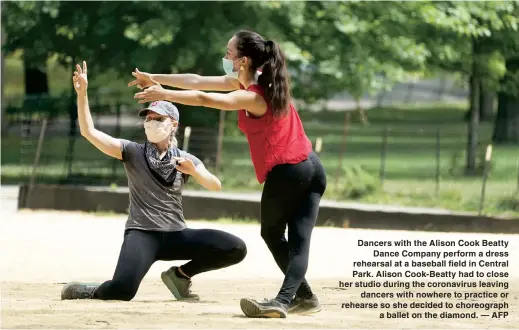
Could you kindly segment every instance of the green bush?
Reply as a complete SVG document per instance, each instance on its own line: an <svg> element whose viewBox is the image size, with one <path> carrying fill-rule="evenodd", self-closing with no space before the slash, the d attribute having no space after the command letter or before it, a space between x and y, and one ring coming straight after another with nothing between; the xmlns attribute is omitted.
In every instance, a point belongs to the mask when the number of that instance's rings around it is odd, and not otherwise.
<svg viewBox="0 0 519 330"><path fill-rule="evenodd" d="M515 195L511 195L500 197L497 202L497 209L507 212L508 211L519 212L519 194L513 194Z"/></svg>
<svg viewBox="0 0 519 330"><path fill-rule="evenodd" d="M476 156L476 168L474 172L470 173L465 173L466 161L466 150L463 150L453 153L450 159L448 171L449 175L455 177L461 177L466 176L469 174L475 176L482 176L485 166L486 146L478 148ZM495 166L495 162L491 160L488 165L488 173L490 174Z"/></svg>
<svg viewBox="0 0 519 330"><path fill-rule="evenodd" d="M328 185L331 189L333 194L340 199L360 199L377 192L380 188L380 183L378 178L365 170L362 166L357 165L355 166L348 166L342 170L338 178L336 178L336 182L329 182Z"/></svg>

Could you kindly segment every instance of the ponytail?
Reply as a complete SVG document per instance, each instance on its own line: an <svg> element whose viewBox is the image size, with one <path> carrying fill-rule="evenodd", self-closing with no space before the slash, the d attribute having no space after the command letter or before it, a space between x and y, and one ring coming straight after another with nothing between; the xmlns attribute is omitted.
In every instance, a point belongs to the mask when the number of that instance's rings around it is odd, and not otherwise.
<svg viewBox="0 0 519 330"><path fill-rule="evenodd" d="M242 30L235 34L238 57L247 57L251 59L251 63L249 67L250 73L255 74L258 69L262 68L261 74L258 78L258 83L264 91L265 97L271 106L274 116L279 117L288 113L291 99L289 77L285 57L278 44L270 40L266 40L261 36L255 32Z"/></svg>
<svg viewBox="0 0 519 330"><path fill-rule="evenodd" d="M261 74L258 79L258 84L264 89L266 99L270 102L274 116L279 117L288 113L289 105L291 97L290 92L290 86L288 70L287 71L285 56L277 44L272 41L268 40L264 42L265 48L264 55L265 62L263 66Z"/></svg>

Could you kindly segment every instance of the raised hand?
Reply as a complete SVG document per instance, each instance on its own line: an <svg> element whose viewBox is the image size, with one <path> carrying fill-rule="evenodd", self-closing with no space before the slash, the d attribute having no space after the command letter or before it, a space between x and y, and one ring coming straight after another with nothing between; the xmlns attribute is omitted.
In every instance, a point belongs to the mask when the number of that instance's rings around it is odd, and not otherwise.
<svg viewBox="0 0 519 330"><path fill-rule="evenodd" d="M188 175L192 175L195 174L196 170L195 166L192 160L187 158L179 157L174 157L174 158L177 162L177 164L176 169L183 173Z"/></svg>
<svg viewBox="0 0 519 330"><path fill-rule="evenodd" d="M150 79L152 85L141 92L136 93L134 96L135 99L139 99L139 104L151 102L156 101L167 101L167 92L159 83L152 79Z"/></svg>
<svg viewBox="0 0 519 330"><path fill-rule="evenodd" d="M134 72L132 72L132 74L136 79L128 83L128 87L135 86L135 85L140 89L144 89L153 85L153 80L151 76L151 74L145 72L141 72L136 68Z"/></svg>
<svg viewBox="0 0 519 330"><path fill-rule="evenodd" d="M73 84L77 94L80 95L85 94L87 90L88 85L87 72L87 65L85 61L83 61L83 68L81 68L79 64L76 64L76 71L74 72L73 79Z"/></svg>

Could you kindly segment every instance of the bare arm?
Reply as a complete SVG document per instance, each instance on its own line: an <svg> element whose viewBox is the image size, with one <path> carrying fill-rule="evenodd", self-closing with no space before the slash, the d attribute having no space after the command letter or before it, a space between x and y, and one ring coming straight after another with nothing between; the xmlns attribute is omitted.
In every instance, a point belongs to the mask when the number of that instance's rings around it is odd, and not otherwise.
<svg viewBox="0 0 519 330"><path fill-rule="evenodd" d="M136 79L130 82L127 86L136 86L142 89L146 88L152 85L152 80L154 80L160 84L186 90L223 91L231 91L240 89L240 84L237 79L227 76L202 76L195 74L152 74L139 71L137 68L132 74Z"/></svg>
<svg viewBox="0 0 519 330"><path fill-rule="evenodd" d="M216 191L221 190L221 183L219 179L213 174L207 170L203 163L199 162L195 167L193 160L188 157L176 157L177 163L178 163L177 168L180 172L191 176L201 185L205 188L209 190Z"/></svg>
<svg viewBox="0 0 519 330"><path fill-rule="evenodd" d="M200 185L209 190L213 191L217 191L221 190L221 183L219 179L215 175L208 171L204 164L200 164L195 168L195 172L191 175Z"/></svg>
<svg viewBox="0 0 519 330"><path fill-rule="evenodd" d="M169 86L177 88L191 90L214 91L231 91L239 89L239 80L226 76L202 76L194 74L152 74L151 78L163 85Z"/></svg>
<svg viewBox="0 0 519 330"><path fill-rule="evenodd" d="M156 81L155 84L141 92L135 94L135 99L140 99L139 103L143 103L164 100L185 105L207 107L227 111L235 111L244 109L256 116L263 116L267 110L267 105L264 99L258 94L254 92L245 90L238 90L227 93L209 93L195 90L191 91L176 91L163 89Z"/></svg>
<svg viewBox="0 0 519 330"><path fill-rule="evenodd" d="M87 86L88 84L86 71L87 73L86 63L83 61L83 70L79 65L75 65L77 70L74 74L73 81L74 87L77 93L78 119L81 135L84 137L98 149L107 155L122 160L121 144L120 140L96 129L93 122L90 112L87 91Z"/></svg>
<svg viewBox="0 0 519 330"><path fill-rule="evenodd" d="M121 144L120 140L113 137L95 128L92 119L89 108L87 94L80 96L78 94L78 118L81 134L84 137L98 149L109 156L122 160Z"/></svg>

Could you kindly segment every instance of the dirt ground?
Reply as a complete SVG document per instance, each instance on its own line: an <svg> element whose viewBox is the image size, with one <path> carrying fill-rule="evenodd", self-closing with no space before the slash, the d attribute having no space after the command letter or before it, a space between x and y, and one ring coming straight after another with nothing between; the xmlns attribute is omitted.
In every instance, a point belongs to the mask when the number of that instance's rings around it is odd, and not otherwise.
<svg viewBox="0 0 519 330"><path fill-rule="evenodd" d="M288 319L251 319L244 317L239 307L239 298L248 297L259 299L274 297L282 281L282 275L261 238L258 225L240 225L189 221L188 225L193 228L214 228L228 231L244 239L248 246L248 255L242 263L226 269L201 274L193 279L193 290L203 299L197 303L177 302L160 281L160 272L172 265L179 265L184 262L156 262L146 276L135 298L130 302L109 302L88 300L74 301L60 301L60 291L64 283L70 281L104 281L112 276L122 240L125 216L96 216L88 214L56 212L15 212L1 213L0 227L1 329L15 328L90 329L94 328L241 329L430 329L517 329L519 322L519 266L517 262L519 247L519 235L489 235L360 230L329 228L316 228L313 235L307 278L323 305L323 311L312 316L289 315ZM358 247L358 240L398 240L403 238L427 240L436 239L449 240L470 239L504 240L510 243L506 249L502 247L490 248L494 251L506 251L510 253L508 268L484 267L476 268L485 273L490 270L507 271L510 277L501 279L511 286L507 289L487 289L493 292L509 292L507 299L438 299L434 302L507 302L509 307L499 310L508 313L507 317L492 318L495 308L488 311L481 309L396 309L342 308L345 302L386 302L392 304L398 301L409 304L413 301L431 301L431 299L361 298L362 292L402 292L404 289L376 288L339 288L339 282L370 280L352 277L353 261L382 261L387 259L373 257L373 247ZM379 313L394 312L477 312L477 319L416 318L380 319ZM383 251L400 251L404 249L418 251L456 251L461 248L431 247L423 248L413 247L399 248L379 248ZM482 292L486 289L433 289L425 287L420 292ZM411 268L402 267L388 269L362 268L374 273L378 270L404 271ZM464 251L489 251L486 247L460 249ZM429 270L425 266L412 271ZM452 270L451 266L437 271Z"/></svg>

